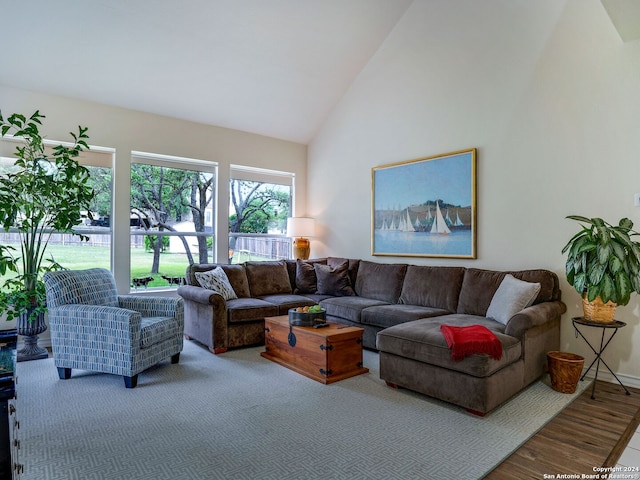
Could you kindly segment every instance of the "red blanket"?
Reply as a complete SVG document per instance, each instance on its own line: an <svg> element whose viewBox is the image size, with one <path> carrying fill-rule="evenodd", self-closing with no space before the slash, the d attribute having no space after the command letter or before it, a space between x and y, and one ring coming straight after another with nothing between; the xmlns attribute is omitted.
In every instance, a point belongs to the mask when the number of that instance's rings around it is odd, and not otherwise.
<svg viewBox="0 0 640 480"><path fill-rule="evenodd" d="M453 361L462 361L466 356L474 354L486 354L498 361L502 356L502 347L501 343L494 333L487 328L481 325L474 325L461 327L441 325L440 329L451 351L451 357Z"/></svg>

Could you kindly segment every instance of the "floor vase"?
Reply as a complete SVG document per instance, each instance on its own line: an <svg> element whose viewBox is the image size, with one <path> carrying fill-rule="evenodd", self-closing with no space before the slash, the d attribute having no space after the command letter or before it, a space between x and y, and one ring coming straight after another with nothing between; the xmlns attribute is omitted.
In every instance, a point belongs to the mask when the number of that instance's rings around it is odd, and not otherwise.
<svg viewBox="0 0 640 480"><path fill-rule="evenodd" d="M18 350L17 355L17 361L26 361L30 360L43 359L48 357L48 351L44 348L38 345L38 335L45 331L47 327L45 320L45 314L41 313L33 319L29 320L30 312L26 312L18 316L16 326L18 334L24 336L24 345L22 349Z"/></svg>

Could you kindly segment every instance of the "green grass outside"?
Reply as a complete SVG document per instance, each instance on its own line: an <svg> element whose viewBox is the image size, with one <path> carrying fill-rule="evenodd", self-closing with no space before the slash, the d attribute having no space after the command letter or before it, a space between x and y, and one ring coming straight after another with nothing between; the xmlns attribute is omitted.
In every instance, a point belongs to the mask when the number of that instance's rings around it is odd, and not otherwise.
<svg viewBox="0 0 640 480"><path fill-rule="evenodd" d="M142 248L131 249L131 273L130 278L135 278L153 276L154 280L148 284L148 287L166 287L170 285L161 275L169 277L184 277L188 262L186 254L161 253L159 274L150 274L154 253L146 251ZM66 268L77 270L100 267L110 269L110 248L84 245L48 245L46 253L46 258L53 256L54 260ZM249 259L245 256L242 260L254 260L259 261L270 260L252 255ZM237 255L235 255L232 263L237 263Z"/></svg>

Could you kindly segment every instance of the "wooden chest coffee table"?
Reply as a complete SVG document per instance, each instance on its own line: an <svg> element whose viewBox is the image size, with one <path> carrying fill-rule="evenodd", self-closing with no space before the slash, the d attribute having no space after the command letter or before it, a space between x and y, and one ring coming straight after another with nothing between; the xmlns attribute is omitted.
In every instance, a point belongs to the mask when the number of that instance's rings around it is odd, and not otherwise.
<svg viewBox="0 0 640 480"><path fill-rule="evenodd" d="M329 322L329 327L319 328L295 326L291 327L287 316L265 317L265 351L260 354L266 358L319 382L328 384L370 371L363 366L362 341L363 329Z"/></svg>

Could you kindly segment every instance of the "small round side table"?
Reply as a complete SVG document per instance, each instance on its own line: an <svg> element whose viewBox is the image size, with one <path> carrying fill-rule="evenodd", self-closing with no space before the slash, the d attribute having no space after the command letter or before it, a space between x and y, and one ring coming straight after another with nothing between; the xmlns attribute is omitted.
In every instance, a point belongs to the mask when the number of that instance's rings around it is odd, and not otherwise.
<svg viewBox="0 0 640 480"><path fill-rule="evenodd" d="M596 356L580 379L582 382L595 363L596 365L595 374L592 389L591 399L596 399L594 395L600 362L604 365L623 388L628 396L632 393L629 391L602 358L603 353L620 328L627 326L624 322L615 320L612 322L606 323L594 322L586 320L582 317L573 317L572 321L577 339L579 334ZM602 328L599 350L595 349L579 329L578 326ZM610 337L605 341L605 331L610 330Z"/></svg>

